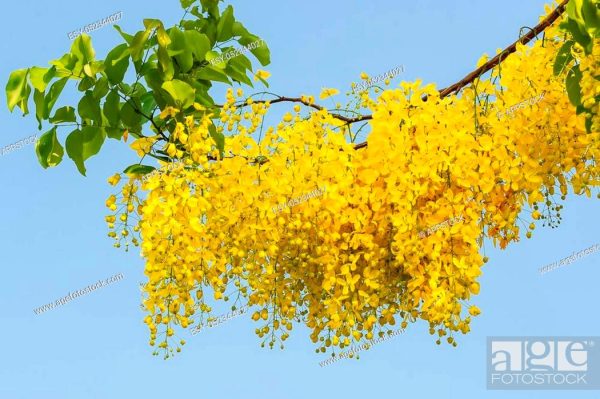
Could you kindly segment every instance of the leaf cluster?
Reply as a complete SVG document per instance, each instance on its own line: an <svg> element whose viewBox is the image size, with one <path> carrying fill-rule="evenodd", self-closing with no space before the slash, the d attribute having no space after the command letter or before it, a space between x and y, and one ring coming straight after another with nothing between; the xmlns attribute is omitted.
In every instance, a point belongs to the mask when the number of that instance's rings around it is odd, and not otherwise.
<svg viewBox="0 0 600 399"><path fill-rule="evenodd" d="M244 25L235 19L232 6L219 10L220 0L181 0L181 5L187 12L178 25L168 28L158 19L143 20L144 29L131 34L114 25L124 41L111 49L103 60L96 59L91 37L84 33L74 41L69 51L61 57L49 62L49 67L33 67L12 71L6 86L7 104L11 113L17 106L25 115L29 113L29 102L32 94L39 131L46 122L52 126L41 137L36 147L39 163L45 168L56 166L62 161L65 150L81 174L86 174L85 161L99 152L107 138L122 140L125 134L138 138L153 136L165 144L173 143L172 134L177 123L176 119L161 120L158 115L169 106L182 110L177 117L180 121L189 116L200 118L209 112L219 117L219 110L208 91L217 83L252 85L253 66L249 58L242 54L212 66L210 60L234 49L234 43L244 46L262 39L247 30ZM74 83L81 94L78 103L54 108L67 83ZM270 64L269 48L265 44L249 50L262 66ZM167 162L170 158L162 149L149 155ZM57 134L60 127L67 127L69 131L63 145ZM193 107L196 102L203 107Z"/></svg>

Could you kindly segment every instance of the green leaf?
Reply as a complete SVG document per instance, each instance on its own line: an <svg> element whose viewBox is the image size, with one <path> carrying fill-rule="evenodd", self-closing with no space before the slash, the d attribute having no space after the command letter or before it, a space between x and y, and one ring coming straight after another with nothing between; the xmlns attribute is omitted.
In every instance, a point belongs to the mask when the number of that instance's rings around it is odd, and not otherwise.
<svg viewBox="0 0 600 399"><path fill-rule="evenodd" d="M170 81L162 83L162 88L170 95L176 105L183 109L187 108L193 104L195 96L195 89L188 84L180 80L175 79Z"/></svg>
<svg viewBox="0 0 600 399"><path fill-rule="evenodd" d="M212 67L220 69L225 69L225 68L227 64L223 59L219 53L213 50L211 50L206 53L205 57L206 61L208 61Z"/></svg>
<svg viewBox="0 0 600 399"><path fill-rule="evenodd" d="M38 122L38 130L42 130L42 123L41 123L44 118L45 106L44 93L36 89L34 89L34 103L36 107L36 118Z"/></svg>
<svg viewBox="0 0 600 399"><path fill-rule="evenodd" d="M152 89L153 96L159 108L162 109L167 105L166 99L165 97L167 96L161 88L163 81L158 70L155 69L150 71L144 76L146 80L148 87Z"/></svg>
<svg viewBox="0 0 600 399"><path fill-rule="evenodd" d="M185 9L187 8L195 2L197 0L180 0L181 6L181 7Z"/></svg>
<svg viewBox="0 0 600 399"><path fill-rule="evenodd" d="M73 161L77 167L78 171L85 176L86 171L82 154L83 152L83 139L81 131L78 129L74 129L68 136L65 143L66 150L68 155Z"/></svg>
<svg viewBox="0 0 600 399"><path fill-rule="evenodd" d="M209 39L211 44L211 49L217 42L217 28L218 20L214 17L210 17L206 19L204 19L205 23L202 27L201 31L200 32L206 35Z"/></svg>
<svg viewBox="0 0 600 399"><path fill-rule="evenodd" d="M250 34L251 35L243 36L237 41L244 46L247 46L254 43L259 42L257 47L250 50L251 52L263 66L270 64L270 51L264 41L257 36Z"/></svg>
<svg viewBox="0 0 600 399"><path fill-rule="evenodd" d="M42 135L36 144L35 148L39 163L45 169L56 166L61 162L64 154L64 149L57 139L56 132L57 127L55 125L54 127Z"/></svg>
<svg viewBox="0 0 600 399"><path fill-rule="evenodd" d="M78 90L82 92L86 91L91 88L95 85L95 81L92 79L86 76L80 82L77 88L78 88Z"/></svg>
<svg viewBox="0 0 600 399"><path fill-rule="evenodd" d="M81 72L82 64L79 65L79 69L77 72L74 67L77 65L78 61L77 57L70 53L66 53L61 58L54 60L50 61L50 64L56 67L56 77L66 77L74 79L79 79L78 75Z"/></svg>
<svg viewBox="0 0 600 399"><path fill-rule="evenodd" d="M81 174L85 176L86 170L84 162L92 156L98 153L106 137L106 133L103 128L88 126L84 126L82 130L76 129L70 133L66 140L66 148L68 156L73 160Z"/></svg>
<svg viewBox="0 0 600 399"><path fill-rule="evenodd" d="M171 44L167 47L169 56L174 57L176 60L181 72L185 73L189 71L193 64L193 55L190 48L189 49L186 43L186 36L176 27L171 28L169 32L169 36L171 40Z"/></svg>
<svg viewBox="0 0 600 399"><path fill-rule="evenodd" d="M104 128L97 127L91 126L86 126L82 128L83 142L83 153L82 153L84 161L88 159L92 156L97 154L105 141L106 135Z"/></svg>
<svg viewBox="0 0 600 399"><path fill-rule="evenodd" d="M198 32L196 31L190 30L183 32L184 33L188 51L191 50L193 55L197 61L201 61L205 60L206 53L210 50L211 46L210 41L207 35Z"/></svg>
<svg viewBox="0 0 600 399"><path fill-rule="evenodd" d="M146 29L142 31L137 32L133 38L130 44L130 54L132 59L135 63L141 61L144 50L147 46L152 46L155 39L149 40L151 33L157 28L162 28L162 21L155 19L144 19L144 25ZM136 63L136 70L140 67Z"/></svg>
<svg viewBox="0 0 600 399"><path fill-rule="evenodd" d="M171 42L171 39L169 35L165 29L162 26L158 28L156 33L157 41L160 47L166 48Z"/></svg>
<svg viewBox="0 0 600 399"><path fill-rule="evenodd" d="M23 113L23 115L29 114L28 103L31 92L31 87L28 85L26 85L25 91L22 102L17 106L22 109Z"/></svg>
<svg viewBox="0 0 600 399"><path fill-rule="evenodd" d="M105 72L110 83L114 85L121 83L123 80L129 64L129 60L130 50L127 44L121 44L109 52L104 62L105 66Z"/></svg>
<svg viewBox="0 0 600 399"><path fill-rule="evenodd" d="M216 146L220 153L221 158L223 157L224 153L225 141L225 137L223 133L222 132L218 132L214 125L212 124L210 125L209 126L209 133L215 142Z"/></svg>
<svg viewBox="0 0 600 399"><path fill-rule="evenodd" d="M251 62L246 56L241 54L233 58L228 61L228 64L235 66L238 69L243 71L248 70L252 71L252 66Z"/></svg>
<svg viewBox="0 0 600 399"><path fill-rule="evenodd" d="M198 80L193 82L193 85L196 90L196 97L195 101L202 105L206 107L211 107L215 106L214 101L208 93L208 91L210 88L210 81ZM217 114L219 113L219 109L213 111L215 114L215 118L218 118Z"/></svg>
<svg viewBox="0 0 600 399"><path fill-rule="evenodd" d="M196 77L200 79L223 82L232 85L227 75L217 68L210 66L206 66L196 73Z"/></svg>
<svg viewBox="0 0 600 399"><path fill-rule="evenodd" d="M580 114L588 112L588 110L581 104L579 104L576 108L576 115L580 115Z"/></svg>
<svg viewBox="0 0 600 399"><path fill-rule="evenodd" d="M587 133L591 133L592 123L592 118L588 117L586 117L585 122L586 131Z"/></svg>
<svg viewBox="0 0 600 399"><path fill-rule="evenodd" d="M574 41L570 40L562 45L558 52L554 63L553 70L554 75L557 76L562 72L573 59L571 51Z"/></svg>
<svg viewBox="0 0 600 399"><path fill-rule="evenodd" d="M119 106L120 98L118 94L115 90L111 90L107 96L105 102L103 106L103 113L109 124L113 127L117 127L120 120L120 110Z"/></svg>
<svg viewBox="0 0 600 399"><path fill-rule="evenodd" d="M129 47L132 60L137 61L141 59L145 45L146 45L152 30L147 28L146 30L137 32L134 37Z"/></svg>
<svg viewBox="0 0 600 399"><path fill-rule="evenodd" d="M163 48L164 47L159 47L157 51L158 60L159 64L159 72L161 76L164 81L172 79L174 75L174 69L171 57L169 55L167 49Z"/></svg>
<svg viewBox="0 0 600 399"><path fill-rule="evenodd" d="M123 31L119 25L113 25L113 26L119 33L127 43L129 45L131 44L133 40L133 36L124 32Z"/></svg>
<svg viewBox="0 0 600 399"><path fill-rule="evenodd" d="M584 23L583 18L581 12L582 4L582 0L570 0L567 5L566 8L567 13L569 18L581 24L582 26Z"/></svg>
<svg viewBox="0 0 600 399"><path fill-rule="evenodd" d="M231 62L230 61L225 70L228 76L229 76L236 81L247 84L248 85L252 87L253 87L252 81L248 78L244 69L245 68L240 68Z"/></svg>
<svg viewBox="0 0 600 399"><path fill-rule="evenodd" d="M148 87L152 89L155 93L155 94L159 91L160 91L163 81L163 80L160 73L157 69L152 69L147 72L144 76L145 79Z"/></svg>
<svg viewBox="0 0 600 399"><path fill-rule="evenodd" d="M236 22L233 23L232 28L232 32L233 36L245 36L250 35L250 32L246 29L242 23L236 21Z"/></svg>
<svg viewBox="0 0 600 399"><path fill-rule="evenodd" d="M588 47L591 43L591 39L588 35L585 29L581 29L580 25L573 19L568 19L561 26L565 27L571 34L573 37L587 52L589 47Z"/></svg>
<svg viewBox="0 0 600 399"><path fill-rule="evenodd" d="M124 132L124 130L122 129L109 127L105 127L105 129L107 137L120 141L122 139Z"/></svg>
<svg viewBox="0 0 600 399"><path fill-rule="evenodd" d="M568 72L566 79L566 86L569 99L571 103L575 106L581 105L581 92L580 83L582 75L579 68L579 65L577 65Z"/></svg>
<svg viewBox="0 0 600 399"><path fill-rule="evenodd" d="M122 104L120 112L121 120L123 124L132 130L138 131L142 118L142 117L131 104L132 101L137 109L141 109L141 104L139 104L139 99L135 98L129 101Z"/></svg>
<svg viewBox="0 0 600 399"><path fill-rule="evenodd" d="M55 77L56 73L56 68L57 67L53 66L49 68L34 67L30 68L29 73L29 77L30 81L34 88L41 92L44 92L49 82Z"/></svg>
<svg viewBox="0 0 600 399"><path fill-rule="evenodd" d="M89 90L81 99L78 104L78 113L82 119L92 120L96 122L101 123L102 120L100 104L100 101L95 98Z"/></svg>
<svg viewBox="0 0 600 399"><path fill-rule="evenodd" d="M144 85L138 82L135 82L130 88L130 89L127 93L128 98L129 97L140 97L146 93L146 89Z"/></svg>
<svg viewBox="0 0 600 399"><path fill-rule="evenodd" d="M233 12L233 8L230 4L223 12L219 20L217 27L217 41L222 42L228 40L232 37L232 31L234 20Z"/></svg>
<svg viewBox="0 0 600 399"><path fill-rule="evenodd" d="M104 97L106 96L110 89L109 88L109 83L107 78L103 76L97 81L93 90L93 97L99 100Z"/></svg>
<svg viewBox="0 0 600 399"><path fill-rule="evenodd" d="M163 25L164 24L160 21L161 20L148 18L143 20L144 27L151 32L156 28L162 27Z"/></svg>
<svg viewBox="0 0 600 399"><path fill-rule="evenodd" d="M45 98L45 102L46 106L45 105L44 119L47 119L52 111L53 107L58 99L58 98L67 82L69 78L61 78L52 84Z"/></svg>
<svg viewBox="0 0 600 399"><path fill-rule="evenodd" d="M156 168L152 166L138 164L134 164L129 166L123 171L123 173L128 174L141 175L145 175L150 173L157 169Z"/></svg>
<svg viewBox="0 0 600 399"><path fill-rule="evenodd" d="M74 68L74 72L77 76L85 65L93 61L95 56L95 52L91 44L91 40L90 36L85 33L83 33L75 39L71 47L71 54L75 57L77 61Z"/></svg>
<svg viewBox="0 0 600 399"><path fill-rule="evenodd" d="M56 123L69 122L76 122L76 117L74 108L70 106L65 106L56 110L55 115L49 118L49 122L56 124Z"/></svg>
<svg viewBox="0 0 600 399"><path fill-rule="evenodd" d="M28 98L27 91L28 84L27 83L27 77L29 69L14 70L10 75L6 87L7 105L11 113L16 105L23 111L25 111ZM25 115L28 112L24 112ZM27 98L25 98L26 94Z"/></svg>
<svg viewBox="0 0 600 399"><path fill-rule="evenodd" d="M218 4L219 0L200 0L202 6L202 10L209 13L210 16L217 18L219 18L219 9Z"/></svg>
<svg viewBox="0 0 600 399"><path fill-rule="evenodd" d="M582 9L582 15L585 22L586 29L592 37L598 37L598 30L600 30L600 3L597 2L598 6L593 4L592 0L583 0Z"/></svg>
<svg viewBox="0 0 600 399"><path fill-rule="evenodd" d="M143 76L147 74L149 72L154 69L155 71L157 68L157 55L158 54L154 53L148 56L146 62L141 65L141 67L137 73L138 75Z"/></svg>
<svg viewBox="0 0 600 399"><path fill-rule="evenodd" d="M153 92L147 92L140 97L140 99L142 106L142 112L147 115L151 115L153 110L155 109L157 105L154 97Z"/></svg>

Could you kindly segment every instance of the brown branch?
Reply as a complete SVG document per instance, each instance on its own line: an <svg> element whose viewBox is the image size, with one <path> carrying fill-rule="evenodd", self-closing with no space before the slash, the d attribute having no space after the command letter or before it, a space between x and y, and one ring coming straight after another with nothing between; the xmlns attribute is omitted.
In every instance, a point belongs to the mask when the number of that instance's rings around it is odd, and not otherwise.
<svg viewBox="0 0 600 399"><path fill-rule="evenodd" d="M548 27L563 14L569 0L563 0L547 17L525 35L521 37L516 41L483 65L471 72L458 82L440 91L440 97L443 98L453 93L456 93L482 75L495 67L510 54L516 51L518 42L524 45L528 43L536 37ZM372 119L372 115L367 115L362 117L356 118L347 123L359 122L363 120ZM355 145L355 149L359 149L367 147L367 142L363 142Z"/></svg>
<svg viewBox="0 0 600 399"><path fill-rule="evenodd" d="M441 90L440 97L443 98L453 93L456 93L490 70L497 66L510 54L515 52L518 43L525 45L535 38L560 17L563 13L569 0L563 0L545 19L527 33L483 65L466 75L463 79L456 83ZM307 106L320 111L325 108L296 97L277 96L277 98L272 100L256 100L252 103L268 103L272 104L282 102L290 102L301 103ZM330 114L335 118L350 124L374 119L372 115L363 115L356 117L348 117L337 114ZM367 141L354 145L355 150L367 147ZM215 107L223 107L220 105L215 105Z"/></svg>
<svg viewBox="0 0 600 399"><path fill-rule="evenodd" d="M440 97L444 97L452 93L459 92L462 88L471 83L476 79L496 66L502 61L502 57L506 58L507 55L516 51L517 45L519 43L525 45L535 38L554 22L563 12L569 0L564 0L560 5L541 22L529 32L486 63L467 75L460 81L444 89L440 93Z"/></svg>
<svg viewBox="0 0 600 399"><path fill-rule="evenodd" d="M251 104L262 103L260 104L267 103L271 104L283 102L291 102L304 104L304 105L320 111L324 109L322 106L306 101L301 98L280 96L276 95L278 97L272 100L253 100ZM347 117L337 114L331 113L330 115L337 119L345 122L348 124L356 122L356 118L351 118ZM221 108L224 106L217 104L213 106L216 108ZM246 106L250 105L246 102L239 106ZM367 119L371 119L371 116L366 116ZM360 118L365 118L365 116L361 116Z"/></svg>
<svg viewBox="0 0 600 399"><path fill-rule="evenodd" d="M280 102L294 102L301 103L307 106L315 109L321 111L324 107L320 106L316 104L305 101L300 98L287 97L283 96L278 96L278 98L274 100L258 100L253 103L264 103L268 102L272 104ZM335 118L343 121L348 124L356 122L355 118L350 118L337 114L330 114ZM369 118L370 120L370 115Z"/></svg>

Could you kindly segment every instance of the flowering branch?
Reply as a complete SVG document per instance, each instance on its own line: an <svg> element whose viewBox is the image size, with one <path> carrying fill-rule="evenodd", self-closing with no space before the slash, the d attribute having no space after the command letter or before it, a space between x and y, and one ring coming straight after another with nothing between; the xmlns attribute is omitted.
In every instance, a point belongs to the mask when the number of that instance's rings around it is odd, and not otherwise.
<svg viewBox="0 0 600 399"><path fill-rule="evenodd" d="M535 38L547 28L553 24L563 13L569 0L563 0L547 17L525 35L522 36L516 41L483 65L466 75L463 79L456 83L441 90L440 97L443 98L451 94L456 93L482 75L498 65L510 54L515 52L519 43L525 45ZM317 110L322 110L323 107L301 98L293 97L278 96L273 100L257 100L252 102L257 103L264 103L268 102L272 104L282 102L290 102L301 103ZM348 117L337 114L330 114L335 118L350 124L369 120L373 119L372 115L363 115L356 117ZM359 149L367 147L367 142L363 142L355 145L355 149Z"/></svg>

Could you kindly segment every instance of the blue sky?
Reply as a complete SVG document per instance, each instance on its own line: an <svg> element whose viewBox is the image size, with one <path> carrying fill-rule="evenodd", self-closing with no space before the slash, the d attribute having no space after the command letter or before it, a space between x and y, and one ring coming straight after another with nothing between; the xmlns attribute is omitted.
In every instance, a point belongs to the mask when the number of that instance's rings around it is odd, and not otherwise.
<svg viewBox="0 0 600 399"><path fill-rule="evenodd" d="M342 360L323 369L318 365L325 358L315 353L305 328L295 327L285 351L261 349L248 313L193 336L188 332L183 334L188 343L182 353L168 361L152 356L140 306L139 282L143 281L143 261L139 254L114 249L106 231L104 200L112 192L105 179L133 161L134 153L113 141L107 144L100 155L88 161L88 178L82 178L68 158L57 168L45 171L38 165L32 145L0 157L1 194L0 263L4 282L0 295L0 341L4 345L0 373L0 399L156 398L185 396L265 399L394 397L441 398L598 398L598 392L488 391L485 386L487 336L579 336L600 335L597 304L600 252L541 276L538 268L599 243L600 206L597 199L567 198L563 224L558 229L537 229L534 238L500 251L487 244L485 250L491 260L485 267L477 303L484 313L473 322L471 334L459 338L459 347L436 346L425 325L415 324L405 333L384 342L363 353L360 361ZM444 88L468 74L481 54L512 43L522 26L533 26L543 11L543 0L477 1L473 0L435 1L350 0L308 1L232 1L238 19L267 42L272 52L271 91L282 95L318 94L322 87L349 89L362 70L375 77L401 65L405 69L398 79L422 79ZM2 88L11 70L45 64L63 54L71 44L66 33L122 10L121 26L128 32L140 30L143 17L161 18L169 27L183 15L177 0L78 2L74 0L3 2L0 20ZM0 98L0 148L37 133L35 118L8 113L4 94ZM38 316L31 310L121 272L125 278ZM121 39L113 28L107 26L90 34L100 59ZM75 101L74 87L64 97L65 103Z"/></svg>

